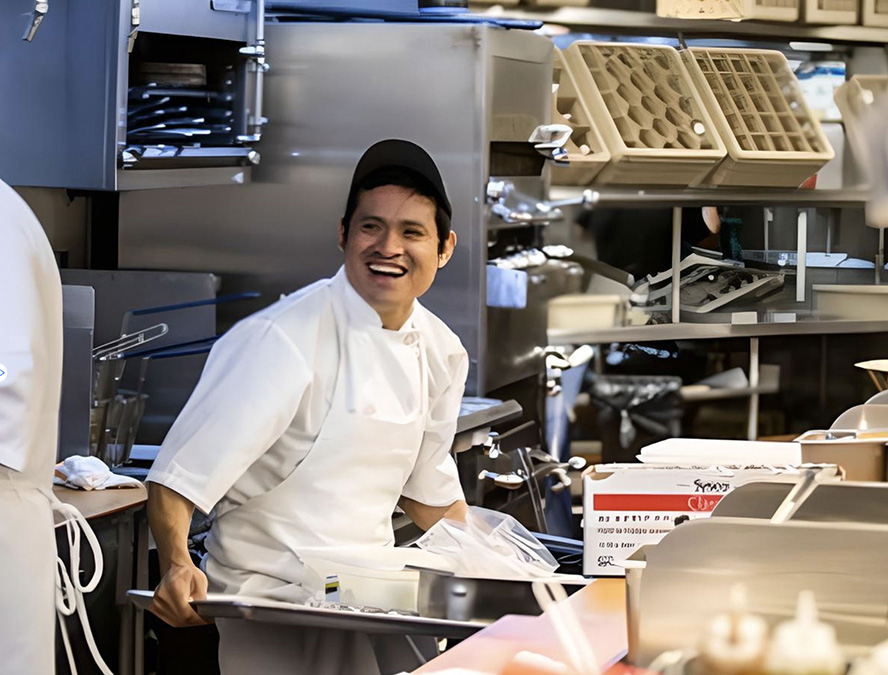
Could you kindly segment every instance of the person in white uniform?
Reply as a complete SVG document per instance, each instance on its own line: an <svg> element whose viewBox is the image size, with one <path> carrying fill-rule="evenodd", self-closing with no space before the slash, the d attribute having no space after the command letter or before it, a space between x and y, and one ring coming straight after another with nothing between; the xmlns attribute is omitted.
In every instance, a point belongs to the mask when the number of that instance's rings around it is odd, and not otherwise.
<svg viewBox="0 0 888 675"><path fill-rule="evenodd" d="M62 368L62 308L61 283L54 256L42 227L22 198L0 180L0 396L0 575L0 650L3 672L12 675L50 675L54 670L56 548L50 499L53 470L56 456Z"/></svg>
<svg viewBox="0 0 888 675"><path fill-rule="evenodd" d="M151 609L175 627L202 623L187 601L213 591L299 602L309 599L311 583L299 555L344 547L373 550L394 545L391 516L398 505L424 530L443 517L464 518L466 506L450 450L468 368L468 357L458 338L418 301L453 254L456 238L450 226L452 211L437 167L423 148L404 140L387 140L368 148L356 167L338 237L345 264L332 279L320 280L236 324L213 348L196 389L170 431L149 476L149 519L158 548L162 577ZM329 675L386 673L405 668L385 640L342 631L284 628L238 620L219 620L222 674L251 672ZM193 507L215 514L202 571L193 564L186 546Z"/></svg>

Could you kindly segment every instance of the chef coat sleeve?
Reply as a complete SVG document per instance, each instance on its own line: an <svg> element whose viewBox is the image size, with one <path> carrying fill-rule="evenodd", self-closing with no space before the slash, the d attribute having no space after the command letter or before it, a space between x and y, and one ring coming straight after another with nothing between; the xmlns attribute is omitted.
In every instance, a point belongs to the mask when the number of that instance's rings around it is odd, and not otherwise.
<svg viewBox="0 0 888 675"><path fill-rule="evenodd" d="M279 439L291 423L312 376L305 358L281 328L265 318L249 318L237 324L214 345L196 388L165 439L147 480L162 484L185 497L204 513L208 513L252 464Z"/></svg>
<svg viewBox="0 0 888 675"><path fill-rule="evenodd" d="M39 419L35 419L35 411L40 408L41 384L35 376L35 358L43 354L42 341L46 338L39 332L41 299L38 292L39 265L34 242L23 232L14 226L7 228L0 221L0 229L4 229L3 239L5 257L0 264L0 365L0 377L0 465L21 472L25 466L27 453L34 443L35 432L39 426ZM7 206L4 217L18 217L18 212Z"/></svg>
<svg viewBox="0 0 888 675"><path fill-rule="evenodd" d="M456 359L456 364L452 371L450 383L440 396L432 402L418 457L413 470L402 490L403 496L429 506L446 506L465 498L460 484L455 461L450 452L455 434L461 401L464 392L469 363L468 356L464 350Z"/></svg>

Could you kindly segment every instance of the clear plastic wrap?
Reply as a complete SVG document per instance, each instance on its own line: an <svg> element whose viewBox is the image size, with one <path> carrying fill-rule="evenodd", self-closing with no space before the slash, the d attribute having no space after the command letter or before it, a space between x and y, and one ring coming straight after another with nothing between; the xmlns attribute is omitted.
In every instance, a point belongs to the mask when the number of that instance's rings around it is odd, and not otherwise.
<svg viewBox="0 0 888 675"><path fill-rule="evenodd" d="M422 549L442 556L452 564L457 575L471 577L514 578L538 578L551 576L559 566L556 560L540 541L528 530L510 515L473 506L468 508L465 522L442 519L425 533L416 543Z"/></svg>

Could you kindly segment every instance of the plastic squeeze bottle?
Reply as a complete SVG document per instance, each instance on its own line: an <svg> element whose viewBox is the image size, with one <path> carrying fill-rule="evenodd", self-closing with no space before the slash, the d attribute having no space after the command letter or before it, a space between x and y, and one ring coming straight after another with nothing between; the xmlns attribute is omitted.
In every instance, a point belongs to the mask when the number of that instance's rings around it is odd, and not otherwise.
<svg viewBox="0 0 888 675"><path fill-rule="evenodd" d="M856 661L851 670L849 675L888 675L888 641L879 644L874 647L871 653L867 658Z"/></svg>
<svg viewBox="0 0 888 675"><path fill-rule="evenodd" d="M699 663L701 667L695 670L711 675L758 675L762 670L767 644L768 626L762 618L748 612L748 606L745 586L738 584L731 589L729 611L718 615L709 623L699 645Z"/></svg>
<svg viewBox="0 0 888 675"><path fill-rule="evenodd" d="M818 620L815 598L811 591L803 591L799 594L795 619L783 622L776 627L765 663L765 672L769 675L842 675L845 671L845 660L838 645L833 627Z"/></svg>

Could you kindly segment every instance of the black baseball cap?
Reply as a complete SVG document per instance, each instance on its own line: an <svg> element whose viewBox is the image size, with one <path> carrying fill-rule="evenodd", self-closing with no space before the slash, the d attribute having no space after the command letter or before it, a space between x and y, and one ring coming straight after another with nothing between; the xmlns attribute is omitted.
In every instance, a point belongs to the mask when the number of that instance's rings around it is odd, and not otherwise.
<svg viewBox="0 0 888 675"><path fill-rule="evenodd" d="M427 180L436 194L436 203L447 215L448 219L452 218L452 208L446 192L442 178L434 161L428 153L417 144L401 139L388 139L376 143L366 150L355 168L349 192L350 201L365 178L377 170L393 167L405 168L418 174Z"/></svg>

